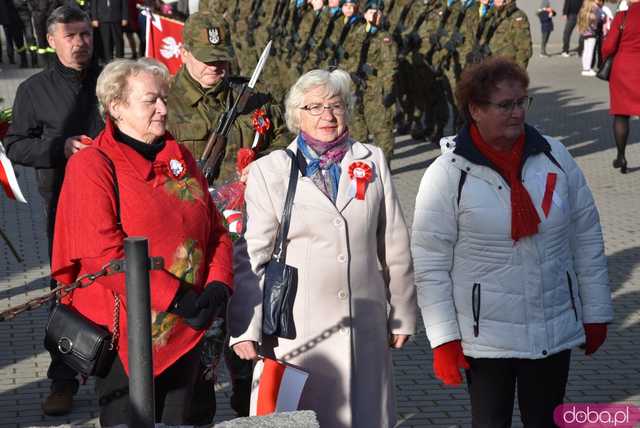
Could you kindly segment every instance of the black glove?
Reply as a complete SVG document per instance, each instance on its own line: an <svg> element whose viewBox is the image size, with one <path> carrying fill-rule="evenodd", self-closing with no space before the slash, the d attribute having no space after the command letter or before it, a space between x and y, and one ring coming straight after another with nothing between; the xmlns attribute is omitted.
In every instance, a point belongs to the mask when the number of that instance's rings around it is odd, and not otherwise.
<svg viewBox="0 0 640 428"><path fill-rule="evenodd" d="M198 308L202 310L207 309L211 312L211 320L224 314L229 297L229 289L223 282L214 281L207 285L204 290L200 295L197 301Z"/></svg>
<svg viewBox="0 0 640 428"><path fill-rule="evenodd" d="M228 288L223 283L217 282L213 282L207 286L203 292L199 295L192 287L182 284L169 309L170 312L183 318L188 325L197 330L208 328L213 318L224 312L228 298Z"/></svg>

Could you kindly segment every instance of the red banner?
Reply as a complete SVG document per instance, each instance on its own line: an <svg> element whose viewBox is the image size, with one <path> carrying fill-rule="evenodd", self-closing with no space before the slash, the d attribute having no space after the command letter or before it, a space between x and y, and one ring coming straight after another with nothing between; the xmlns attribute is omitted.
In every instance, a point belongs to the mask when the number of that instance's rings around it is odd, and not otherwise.
<svg viewBox="0 0 640 428"><path fill-rule="evenodd" d="M146 56L156 59L166 65L172 75L178 71L182 64L180 52L182 45L182 34L184 23L176 20L155 14L151 17L147 13L146 40Z"/></svg>

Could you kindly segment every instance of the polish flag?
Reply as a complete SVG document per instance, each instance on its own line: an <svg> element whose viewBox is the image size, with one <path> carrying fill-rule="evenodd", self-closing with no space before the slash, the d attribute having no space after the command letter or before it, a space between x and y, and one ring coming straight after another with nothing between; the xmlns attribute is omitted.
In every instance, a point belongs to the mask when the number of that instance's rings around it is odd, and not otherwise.
<svg viewBox="0 0 640 428"><path fill-rule="evenodd" d="M298 410L298 406L304 386L308 377L308 373L296 368L268 358L264 358L256 364L253 374L253 384L258 384L257 388L252 388L251 401L250 416L260 416L270 414L276 412L288 412Z"/></svg>
<svg viewBox="0 0 640 428"><path fill-rule="evenodd" d="M4 190L5 194L11 199L13 199L26 204L27 202L22 193L15 175L11 162L6 155L6 153L2 142L0 142L0 185Z"/></svg>
<svg viewBox="0 0 640 428"><path fill-rule="evenodd" d="M146 56L153 58L166 65L169 71L172 75L176 74L182 65L180 50L182 46L182 31L184 26L183 22L156 14L151 13L145 8L141 13L146 16L147 20L146 31Z"/></svg>

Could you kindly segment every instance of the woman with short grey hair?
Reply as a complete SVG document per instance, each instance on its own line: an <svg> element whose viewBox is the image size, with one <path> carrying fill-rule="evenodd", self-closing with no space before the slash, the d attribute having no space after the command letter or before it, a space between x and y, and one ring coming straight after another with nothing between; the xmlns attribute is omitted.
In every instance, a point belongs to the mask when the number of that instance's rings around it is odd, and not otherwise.
<svg viewBox="0 0 640 428"><path fill-rule="evenodd" d="M124 239L128 236L145 236L148 240L151 254L164 259L164 268L150 272L151 337L155 394L156 421L169 425L206 425L192 404L199 372L200 342L213 319L223 313L232 280L231 242L209 193L207 183L188 150L177 143L166 130L168 75L165 67L154 60L142 59L137 61L117 60L107 65L98 79L97 94L105 117L106 127L94 140L83 141L89 146L71 156L67 164L57 212L52 258L52 277L63 284L72 283L81 275L98 271L109 262L124 257ZM98 278L91 287L76 290L63 301L90 320L109 329L114 338L117 354L104 377L98 377L95 382L102 426L126 425L129 421L127 321L127 308L124 275Z"/></svg>
<svg viewBox="0 0 640 428"><path fill-rule="evenodd" d="M337 96L346 107L344 116L346 121L349 121L353 105L354 99L351 87L351 78L347 72L340 70L329 71L318 69L309 72L302 76L293 86L290 90L285 100L285 117L288 129L296 135L300 130L299 124L300 120L301 107L303 106L305 94L312 88L319 87L325 88L327 97Z"/></svg>
<svg viewBox="0 0 640 428"><path fill-rule="evenodd" d="M352 140L349 135L349 112L352 106L352 90L349 75L343 71L314 70L300 77L291 89L286 101L287 126L298 135L288 148L292 157L280 149L250 164L245 195L247 214L245 241L238 245L234 260L235 290L229 311L231 345L242 359L256 359L259 354L280 358L310 373L298 407L316 411L321 427L393 427L396 421L391 348L401 348L415 331L417 307L407 228L383 152L377 147ZM285 258L286 264L297 269L298 285L292 310L296 337L288 339L266 335L262 329L262 290L266 264L271 258L281 220L292 165L300 176L293 201Z"/></svg>
<svg viewBox="0 0 640 428"><path fill-rule="evenodd" d="M117 60L107 65L101 74L97 82L96 89L96 95L100 104L100 111L104 116L108 111L110 106L117 102L126 101L131 91L131 87L128 83L128 78L134 78L142 74L146 74L156 77L159 83L165 86L169 85L170 74L165 66L157 61L149 58L142 58L136 61L132 60Z"/></svg>

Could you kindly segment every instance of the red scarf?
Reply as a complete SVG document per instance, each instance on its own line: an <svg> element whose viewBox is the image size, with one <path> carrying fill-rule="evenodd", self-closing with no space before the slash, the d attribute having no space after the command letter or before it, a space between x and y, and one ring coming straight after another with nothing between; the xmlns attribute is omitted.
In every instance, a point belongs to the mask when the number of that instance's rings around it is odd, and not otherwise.
<svg viewBox="0 0 640 428"><path fill-rule="evenodd" d="M500 173L507 181L511 189L511 209L512 213L511 226L511 231L512 239L516 241L524 237L536 234L538 231L538 226L540 219L528 192L520 180L521 166L525 141L525 137L524 133L519 137L513 147L510 151L497 151L485 142L475 124L471 125L471 137L474 145L480 152L484 156L495 166Z"/></svg>

